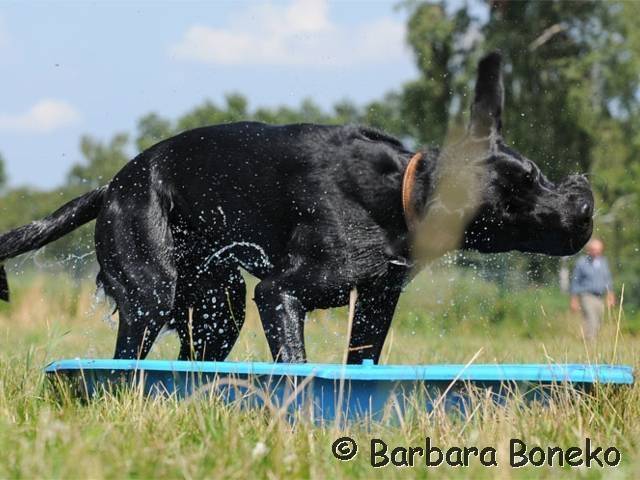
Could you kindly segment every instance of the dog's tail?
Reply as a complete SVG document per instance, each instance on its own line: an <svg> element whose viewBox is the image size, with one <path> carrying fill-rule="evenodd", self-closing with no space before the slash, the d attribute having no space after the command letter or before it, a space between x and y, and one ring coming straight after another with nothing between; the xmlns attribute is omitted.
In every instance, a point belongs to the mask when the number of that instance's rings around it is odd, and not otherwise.
<svg viewBox="0 0 640 480"><path fill-rule="evenodd" d="M9 301L9 288L5 268L1 265L3 261L29 251L35 250L61 237L96 218L103 204L108 186L102 186L70 201L43 219L35 221L0 235L0 300Z"/></svg>

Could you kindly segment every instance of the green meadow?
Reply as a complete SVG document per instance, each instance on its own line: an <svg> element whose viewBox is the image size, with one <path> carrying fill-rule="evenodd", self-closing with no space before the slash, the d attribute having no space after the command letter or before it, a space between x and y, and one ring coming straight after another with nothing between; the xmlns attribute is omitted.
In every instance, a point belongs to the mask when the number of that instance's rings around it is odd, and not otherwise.
<svg viewBox="0 0 640 480"><path fill-rule="evenodd" d="M209 395L185 400L147 398L133 390L84 402L53 390L41 371L53 359L80 357L111 357L116 332L106 305L95 302L93 284L61 276L41 275L12 278L13 302L0 307L0 478L340 478L349 477L528 478L532 476L590 478L634 478L640 473L640 386L619 389L597 388L589 395L561 394L547 406L529 405L516 396L505 407L497 407L480 394L471 415L465 418L440 412L408 411L398 421L362 422L342 428L314 424L302 416L293 424L269 408L244 412ZM637 365L640 342L636 334L637 318L621 309L610 311L598 342L588 345L580 334L580 318L568 312L566 297L555 289L528 287L505 294L497 287L452 266L422 273L406 288L383 352L383 363L495 362L611 362ZM472 457L468 467L427 467L419 458L413 467L371 467L369 444L376 437L391 447L425 446L425 436L441 449L456 447L493 447L498 466L486 467ZM587 437L595 446L616 447L622 455L618 467L527 467L516 469L509 467L509 441L519 438L529 447L584 447ZM340 362L345 352L348 311L339 309L312 313L307 320L306 331L309 361ZM269 360L267 344L249 291L247 319L240 338L230 357L234 360ZM359 454L351 461L341 462L332 457L331 444L341 436L351 436L360 446ZM159 340L150 358L176 358L178 340L169 334Z"/></svg>

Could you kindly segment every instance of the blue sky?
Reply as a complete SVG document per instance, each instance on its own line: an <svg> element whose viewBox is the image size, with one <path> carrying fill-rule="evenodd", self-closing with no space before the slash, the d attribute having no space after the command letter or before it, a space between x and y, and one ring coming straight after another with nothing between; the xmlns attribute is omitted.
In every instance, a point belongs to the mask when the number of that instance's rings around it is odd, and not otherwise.
<svg viewBox="0 0 640 480"><path fill-rule="evenodd" d="M152 110L173 119L207 98L220 102L227 91L245 93L253 106L286 104L297 105L307 96L326 108L344 97L362 103L378 97L417 75L410 52L404 42L406 13L395 9L396 1L372 1L276 0L255 2L225 1L201 2L58 2L54 3L0 2L0 73L3 85L0 94L0 150L6 161L11 184L48 188L61 184L70 165L81 159L78 147L80 135L86 133L105 140L118 131L133 132L137 119Z"/></svg>

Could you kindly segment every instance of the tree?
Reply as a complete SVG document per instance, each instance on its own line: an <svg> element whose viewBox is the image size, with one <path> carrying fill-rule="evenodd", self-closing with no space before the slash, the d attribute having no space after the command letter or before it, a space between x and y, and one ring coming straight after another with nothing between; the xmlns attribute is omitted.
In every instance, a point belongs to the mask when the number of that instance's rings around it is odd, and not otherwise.
<svg viewBox="0 0 640 480"><path fill-rule="evenodd" d="M79 188L84 190L96 188L109 182L114 175L127 163L131 156L126 150L129 140L128 134L122 133L113 136L109 143L104 143L89 136L82 136L80 143L80 148L85 160L84 162L73 166L67 176L67 186L73 189Z"/></svg>
<svg viewBox="0 0 640 480"><path fill-rule="evenodd" d="M477 38L473 34L478 22L469 15L466 4L451 14L448 13L444 2L406 2L405 6L409 11L407 41L413 52L416 64L420 73L418 78L404 85L400 94L400 115L405 123L403 133L412 137L420 144L442 144L445 138L451 114L456 115L466 106L466 87L473 74L474 56L470 54L477 42ZM458 106L452 110L455 100Z"/></svg>
<svg viewBox="0 0 640 480"><path fill-rule="evenodd" d="M143 151L162 140L168 138L174 134L174 130L170 121L161 117L155 113L149 113L141 118L138 122L138 134L136 138L136 145L139 152Z"/></svg>
<svg viewBox="0 0 640 480"><path fill-rule="evenodd" d="M361 122L361 116L360 112L358 108L354 103L347 99L345 99L338 102L334 105L334 118L338 124L355 124Z"/></svg>
<svg viewBox="0 0 640 480"><path fill-rule="evenodd" d="M225 107L220 107L210 100L206 100L202 105L196 107L178 119L176 131L183 131L200 127L248 119L249 115L247 108L248 103L245 97L236 93L225 95Z"/></svg>
<svg viewBox="0 0 640 480"><path fill-rule="evenodd" d="M388 92L382 99L371 102L365 106L364 111L360 116L360 123L380 129L390 134L402 137L409 137L410 143L415 144L417 139L407 127L409 123L403 116L403 112L402 105L404 100L401 95L395 92Z"/></svg>
<svg viewBox="0 0 640 480"><path fill-rule="evenodd" d="M247 107L248 103L247 99L242 95L238 93L232 93L226 95L226 115L227 121L233 122L236 121L246 120L248 113Z"/></svg>

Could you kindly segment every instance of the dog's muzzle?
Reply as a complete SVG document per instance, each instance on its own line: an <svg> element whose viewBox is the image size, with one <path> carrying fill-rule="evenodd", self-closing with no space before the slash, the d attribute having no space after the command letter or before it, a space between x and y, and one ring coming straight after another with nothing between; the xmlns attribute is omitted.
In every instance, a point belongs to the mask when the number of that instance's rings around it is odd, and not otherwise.
<svg viewBox="0 0 640 480"><path fill-rule="evenodd" d="M571 175L560 185L560 189L566 197L568 203L566 211L571 212L571 217L568 221L575 227L591 228L594 211L594 200L590 185L587 179L584 175Z"/></svg>

